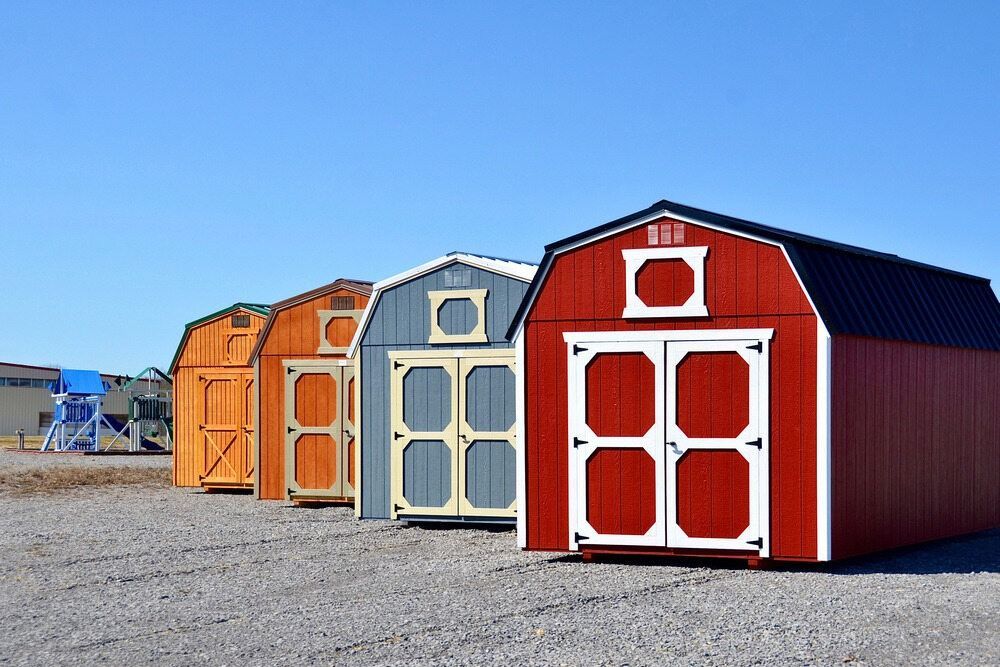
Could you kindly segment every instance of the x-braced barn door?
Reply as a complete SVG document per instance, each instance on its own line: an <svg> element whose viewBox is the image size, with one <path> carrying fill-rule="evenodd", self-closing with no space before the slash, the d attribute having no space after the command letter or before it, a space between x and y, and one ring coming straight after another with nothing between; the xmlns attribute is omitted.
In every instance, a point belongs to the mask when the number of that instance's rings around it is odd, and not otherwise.
<svg viewBox="0 0 1000 667"><path fill-rule="evenodd" d="M455 358L408 358L390 352L391 374L391 473L392 519L402 513L431 516L458 515L458 467L456 462L458 431L457 407L459 403L459 360Z"/></svg>
<svg viewBox="0 0 1000 667"><path fill-rule="evenodd" d="M305 360L285 360L285 471L289 499L349 499L355 496L354 481L354 367L347 362L336 362Z"/></svg>
<svg viewBox="0 0 1000 667"><path fill-rule="evenodd" d="M569 345L569 391L570 484L578 491L571 495L576 507L571 504L572 546L601 544L663 546L665 539L665 500L663 426L664 422L664 391L663 382L664 350L662 342L588 342Z"/></svg>
<svg viewBox="0 0 1000 667"><path fill-rule="evenodd" d="M253 376L245 373L206 373L199 376L202 392L198 416L204 467L201 482L203 486L245 486L252 483L253 469Z"/></svg>
<svg viewBox="0 0 1000 667"><path fill-rule="evenodd" d="M568 345L571 546L626 545L753 551L768 556L768 425L767 339L744 340L590 341L575 337Z"/></svg>
<svg viewBox="0 0 1000 667"><path fill-rule="evenodd" d="M758 340L730 341L672 341L667 344L667 403L666 426L667 456L667 544L679 548L753 550L769 556L767 533L767 494L760 491L767 488L767 348L765 342Z"/></svg>

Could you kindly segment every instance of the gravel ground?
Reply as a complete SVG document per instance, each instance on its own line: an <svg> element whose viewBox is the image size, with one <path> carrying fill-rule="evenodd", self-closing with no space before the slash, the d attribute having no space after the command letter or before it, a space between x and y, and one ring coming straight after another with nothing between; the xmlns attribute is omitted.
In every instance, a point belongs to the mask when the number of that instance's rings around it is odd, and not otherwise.
<svg viewBox="0 0 1000 667"><path fill-rule="evenodd" d="M348 508L302 509L237 495L208 495L185 489L111 488L24 498L0 495L0 617L0 664L103 664L212 665L473 663L478 664L886 664L1000 665L1000 530L828 568L757 572L728 568L716 562L629 561L583 564L578 557L519 552L512 531L408 528L391 522L357 522ZM0 466L27 465L40 456L0 453ZM169 465L169 457L127 458L136 465ZM105 459L66 457L98 466ZM61 465L57 457L45 457L38 465Z"/></svg>

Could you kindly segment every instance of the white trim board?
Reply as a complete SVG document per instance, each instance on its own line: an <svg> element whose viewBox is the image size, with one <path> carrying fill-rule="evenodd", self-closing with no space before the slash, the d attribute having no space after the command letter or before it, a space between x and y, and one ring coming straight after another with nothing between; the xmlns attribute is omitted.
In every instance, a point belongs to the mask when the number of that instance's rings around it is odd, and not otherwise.
<svg viewBox="0 0 1000 667"><path fill-rule="evenodd" d="M516 472L515 476L516 490L515 495L517 511L516 522L517 546L522 549L527 548L527 508L526 485L525 394L525 344L523 336L519 336L514 340L515 356L515 435L518 445L515 449L516 459Z"/></svg>
<svg viewBox="0 0 1000 667"><path fill-rule="evenodd" d="M661 330L641 331L599 331L565 332L563 336L564 342L571 343L587 341L596 342L631 342L654 341L699 341L722 340L745 340L749 339L772 340L774 332L774 328L757 328L755 329L715 329L693 330L675 330L665 331Z"/></svg>

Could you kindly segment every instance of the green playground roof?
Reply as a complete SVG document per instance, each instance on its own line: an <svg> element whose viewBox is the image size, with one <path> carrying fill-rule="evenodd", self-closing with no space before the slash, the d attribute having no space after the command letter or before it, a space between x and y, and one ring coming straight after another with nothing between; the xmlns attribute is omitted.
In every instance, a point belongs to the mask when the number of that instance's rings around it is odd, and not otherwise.
<svg viewBox="0 0 1000 667"><path fill-rule="evenodd" d="M119 391L126 391L134 384L144 379L148 375L161 379L172 384L172 378L167 374L156 367L151 366L144 369L130 380L120 387Z"/></svg>

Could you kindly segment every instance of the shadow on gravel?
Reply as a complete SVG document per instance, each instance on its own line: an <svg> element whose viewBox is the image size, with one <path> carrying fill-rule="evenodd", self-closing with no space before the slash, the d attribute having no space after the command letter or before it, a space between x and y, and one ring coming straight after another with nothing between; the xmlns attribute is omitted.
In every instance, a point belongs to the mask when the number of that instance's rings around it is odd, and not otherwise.
<svg viewBox="0 0 1000 667"><path fill-rule="evenodd" d="M1000 530L992 530L960 537L943 540L840 561L830 564L802 563L771 563L766 566L766 571L787 572L817 572L835 575L890 574L943 574L1000 573ZM697 568L720 570L737 570L746 569L745 561L738 559L695 558L671 556L609 556L597 556L592 564L608 564L638 566ZM548 559L549 563L583 563L581 554L566 554Z"/></svg>
<svg viewBox="0 0 1000 667"><path fill-rule="evenodd" d="M500 533L513 532L516 528L516 524L500 523L493 523L485 522L479 523L471 521L407 521L402 523L405 528L410 529L416 528L433 531L444 531L470 529L493 533Z"/></svg>
<svg viewBox="0 0 1000 667"><path fill-rule="evenodd" d="M1000 573L1000 530L993 530L894 550L878 554L850 559L821 567L822 571L840 575L850 575L880 573L885 574L963 574L984 572Z"/></svg>

